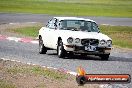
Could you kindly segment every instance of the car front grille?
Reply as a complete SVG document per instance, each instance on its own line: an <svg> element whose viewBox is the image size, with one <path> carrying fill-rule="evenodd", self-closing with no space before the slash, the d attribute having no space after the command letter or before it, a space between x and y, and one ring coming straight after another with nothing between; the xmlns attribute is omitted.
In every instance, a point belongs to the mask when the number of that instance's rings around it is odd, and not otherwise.
<svg viewBox="0 0 132 88"><path fill-rule="evenodd" d="M97 46L99 44L99 40L97 39L82 39L81 42L82 45L90 45Z"/></svg>

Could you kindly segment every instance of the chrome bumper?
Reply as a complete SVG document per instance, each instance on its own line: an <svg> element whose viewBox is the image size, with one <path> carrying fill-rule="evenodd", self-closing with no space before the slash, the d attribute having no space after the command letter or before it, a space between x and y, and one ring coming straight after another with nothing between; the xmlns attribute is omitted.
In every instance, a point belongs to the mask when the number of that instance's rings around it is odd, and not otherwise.
<svg viewBox="0 0 132 88"><path fill-rule="evenodd" d="M69 45L65 45L64 48L66 51L77 53L81 53L92 54L110 54L112 48L110 47L96 47L96 51L89 51L85 50L85 46L77 46Z"/></svg>

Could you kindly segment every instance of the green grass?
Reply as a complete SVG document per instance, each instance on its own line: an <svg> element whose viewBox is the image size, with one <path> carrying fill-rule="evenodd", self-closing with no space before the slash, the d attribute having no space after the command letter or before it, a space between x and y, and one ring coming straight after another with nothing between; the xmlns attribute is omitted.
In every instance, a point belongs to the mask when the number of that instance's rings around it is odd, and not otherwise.
<svg viewBox="0 0 132 88"><path fill-rule="evenodd" d="M14 29L9 30L9 31L17 33L22 34L26 36L37 37L38 33L38 30L42 27L38 26L33 26L35 27L27 27Z"/></svg>
<svg viewBox="0 0 132 88"><path fill-rule="evenodd" d="M55 2L55 0L22 0L0 0L0 12L11 12L30 13L49 14L60 15L64 15L81 16L104 16L121 17L132 17L132 0L99 0L63 0L60 2Z"/></svg>
<svg viewBox="0 0 132 88"><path fill-rule="evenodd" d="M16 88L15 85L12 84L2 80L0 80L0 88Z"/></svg>
<svg viewBox="0 0 132 88"><path fill-rule="evenodd" d="M44 69L40 67L35 67L31 69L32 72L37 74L46 76L51 78L58 79L66 79L68 77L66 75L54 70L53 72L53 70L45 69Z"/></svg>
<svg viewBox="0 0 132 88"><path fill-rule="evenodd" d="M112 38L113 42L113 46L114 45L126 48L132 48L132 27L124 26L105 26L101 25L100 27L100 31L105 34ZM13 31L13 32L22 34L28 36L36 37L38 35L38 31L40 28L40 26L37 26L33 27L28 27L15 29L10 30Z"/></svg>
<svg viewBox="0 0 132 88"><path fill-rule="evenodd" d="M67 75L65 74L63 74L55 70L51 70L46 68L43 68L39 66L35 66L29 67L30 66L26 67L12 67L7 69L7 72L11 74L15 75L19 73L28 74L32 73L38 75L42 75L49 78L53 79L62 80L67 78Z"/></svg>
<svg viewBox="0 0 132 88"><path fill-rule="evenodd" d="M101 24L100 28L102 33L106 34L110 37L111 37L113 41L113 45L114 45L126 48L132 48L132 27L124 26L102 26Z"/></svg>

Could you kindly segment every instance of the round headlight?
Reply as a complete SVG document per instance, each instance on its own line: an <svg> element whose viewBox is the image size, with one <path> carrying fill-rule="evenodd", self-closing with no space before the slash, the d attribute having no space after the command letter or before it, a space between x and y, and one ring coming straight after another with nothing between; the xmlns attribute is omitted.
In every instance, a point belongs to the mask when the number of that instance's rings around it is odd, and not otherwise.
<svg viewBox="0 0 132 88"><path fill-rule="evenodd" d="M107 42L108 45L111 45L112 43L111 39L110 41L109 39Z"/></svg>
<svg viewBox="0 0 132 88"><path fill-rule="evenodd" d="M80 41L79 37L78 39L77 37L75 40L75 43L79 43Z"/></svg>
<svg viewBox="0 0 132 88"><path fill-rule="evenodd" d="M67 40L68 43L72 43L73 42L73 38L71 37L70 36Z"/></svg>
<svg viewBox="0 0 132 88"><path fill-rule="evenodd" d="M105 40L101 40L100 43L102 45L104 45L106 43Z"/></svg>

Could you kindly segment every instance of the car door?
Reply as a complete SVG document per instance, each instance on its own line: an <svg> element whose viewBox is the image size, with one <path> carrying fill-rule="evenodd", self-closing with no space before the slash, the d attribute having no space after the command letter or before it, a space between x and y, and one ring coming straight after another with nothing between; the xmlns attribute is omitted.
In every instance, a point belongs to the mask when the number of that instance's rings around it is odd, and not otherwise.
<svg viewBox="0 0 132 88"><path fill-rule="evenodd" d="M43 33L41 33L43 40L44 45L47 47L49 47L49 43L50 45L49 40L49 26L51 22L51 20L49 20L49 21L46 26L46 27L43 28L43 31L40 31Z"/></svg>
<svg viewBox="0 0 132 88"><path fill-rule="evenodd" d="M55 24L55 20L57 19L54 18L52 19L48 22L46 32L45 31L47 39L46 40L46 44L47 42L46 46L50 48L53 48L54 41L53 40L55 39L53 39L55 36L55 29L56 31Z"/></svg>
<svg viewBox="0 0 132 88"><path fill-rule="evenodd" d="M53 49L57 49L57 47L58 35L59 27L58 29L59 22L55 17L53 20L52 29L51 27L49 34L50 32L49 37L50 35L51 46Z"/></svg>

